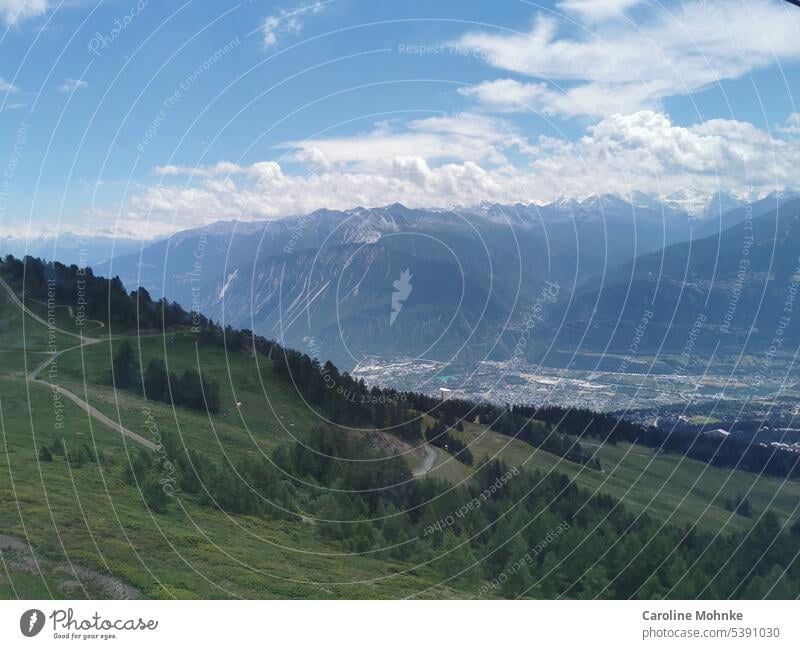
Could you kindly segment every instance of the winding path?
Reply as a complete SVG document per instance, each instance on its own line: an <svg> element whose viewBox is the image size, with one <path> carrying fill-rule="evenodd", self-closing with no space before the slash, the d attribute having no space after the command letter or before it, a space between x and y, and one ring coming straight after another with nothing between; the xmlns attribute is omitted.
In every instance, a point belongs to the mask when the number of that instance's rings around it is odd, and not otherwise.
<svg viewBox="0 0 800 649"><path fill-rule="evenodd" d="M99 339L92 339L84 345L77 345L52 354L35 368L27 377L30 382L48 386L52 390L56 391L71 401L101 423L144 447L152 451L156 451L157 447L153 442L123 426L119 422L112 419L74 393L61 386L37 378L38 374L55 361L63 353L99 342Z"/></svg>
<svg viewBox="0 0 800 649"><path fill-rule="evenodd" d="M432 446L426 443L424 448L425 452L425 457L421 466L411 472L414 477L420 477L425 475L431 471L437 458L437 452Z"/></svg>
<svg viewBox="0 0 800 649"><path fill-rule="evenodd" d="M153 442L123 426L103 413L80 397L66 388L38 378L39 374L52 364L58 357L67 352L104 341L99 338L83 337L72 332L49 325L46 321L26 307L9 285L0 276L0 288L5 289L13 303L20 308L23 313L52 330L79 339L81 343L57 352L49 353L47 358L36 366L26 377L29 382L47 386L69 400L105 426L144 447L152 451L156 451L157 447Z"/></svg>
<svg viewBox="0 0 800 649"><path fill-rule="evenodd" d="M98 341L102 340L88 337L83 338L78 334L50 325L48 322L25 306L23 302L15 292L13 288L0 276L0 287L4 289L13 303L20 308L20 310L32 319L41 324L49 329L81 340L87 344L91 344Z"/></svg>

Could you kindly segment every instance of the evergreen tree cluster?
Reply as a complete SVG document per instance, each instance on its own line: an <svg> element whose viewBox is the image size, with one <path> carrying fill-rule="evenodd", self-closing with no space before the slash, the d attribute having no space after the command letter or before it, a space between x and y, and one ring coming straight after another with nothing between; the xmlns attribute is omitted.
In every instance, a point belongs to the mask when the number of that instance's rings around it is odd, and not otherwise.
<svg viewBox="0 0 800 649"><path fill-rule="evenodd" d="M425 564L442 583L473 589L481 597L592 598L660 598L705 599L795 597L800 585L800 522L794 525L791 535L782 531L779 519L771 511L757 517L749 532L717 535L655 521L648 516L631 514L614 497L582 490L564 475L512 470L497 459L478 468L469 484L455 488L439 479L414 480L401 458L382 455L363 437L324 428L313 431L308 440L280 445L266 456L217 461L195 451L186 451L167 437L164 449L181 497L195 497L202 503L231 513L294 520L300 515L310 518L319 537L354 552L370 552L373 557ZM125 479L139 485L145 502L156 512L169 511L164 462L143 451L131 464Z"/></svg>
<svg viewBox="0 0 800 649"><path fill-rule="evenodd" d="M583 449L578 441L571 439L561 432L568 432L566 428L559 430L538 420L537 410L523 406L498 406L487 403L478 403L464 399L450 399L443 401L436 398L416 393L405 393L406 399L413 409L420 412L426 412L439 419L447 427L454 427L458 430L463 430L463 421L472 421L505 435L517 438L535 447L577 463L599 470L601 466L599 460ZM462 445L459 441L455 440L456 445ZM449 438L446 443L451 443Z"/></svg>
<svg viewBox="0 0 800 649"><path fill-rule="evenodd" d="M502 410L498 410L482 415L481 421L496 431L509 436L518 438L537 448L541 449L579 464L595 469L600 470L601 466L599 460L583 449L578 441L562 434L559 430L566 432L574 429L563 428L559 429L541 420L533 420L533 414L524 408L514 406Z"/></svg>
<svg viewBox="0 0 800 649"><path fill-rule="evenodd" d="M373 426L379 429L389 429L400 437L411 442L421 440L422 432L419 417L413 410L406 394L389 388L367 387L363 379L356 380L346 372L341 373L331 361L322 364L319 360L297 351L273 345L272 357L278 374L293 385L306 402L323 410L332 421L345 426Z"/></svg>
<svg viewBox="0 0 800 649"><path fill-rule="evenodd" d="M65 446L62 438L55 438L49 446L42 445L38 453L38 460L44 462L53 462L56 458L61 457L66 461L74 468L80 468L89 463L105 462L105 458L99 458L92 447L85 442L67 450Z"/></svg>
<svg viewBox="0 0 800 649"><path fill-rule="evenodd" d="M58 305L70 306L75 314L80 314L85 320L97 320L116 331L150 330L161 331L193 324L193 316L176 303L163 299L154 301L144 287L128 294L119 277L108 279L94 275L91 268L46 261L28 256L21 260L9 255L0 262L0 276L21 295L34 300L45 301L52 297ZM208 320L200 316L198 321L205 326Z"/></svg>
<svg viewBox="0 0 800 649"><path fill-rule="evenodd" d="M168 370L163 359L157 357L150 360L143 376L140 374L138 361L130 342L126 339L119 346L113 357L113 385L118 389L144 390L145 398L217 414L220 410L220 388L217 380L200 374L196 369L186 369L179 375Z"/></svg>

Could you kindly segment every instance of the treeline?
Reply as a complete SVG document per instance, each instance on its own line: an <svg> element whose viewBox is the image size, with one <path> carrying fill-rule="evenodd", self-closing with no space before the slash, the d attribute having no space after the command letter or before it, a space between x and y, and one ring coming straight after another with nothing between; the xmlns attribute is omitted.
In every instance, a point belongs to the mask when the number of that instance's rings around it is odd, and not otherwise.
<svg viewBox="0 0 800 649"><path fill-rule="evenodd" d="M278 373L291 383L307 402L322 409L330 419L341 425L364 426L368 425L387 430L412 443L422 440L420 417L425 413L438 421L426 429L425 438L431 443L454 454L465 464L471 464L475 461L468 446L449 431L454 428L463 430L463 421L476 421L506 435L512 436L560 457L596 469L601 469L599 461L581 447L579 442L564 435L559 431L532 420L532 415L516 407L503 407L461 399L443 400L422 394L375 387L368 388L363 380L356 380L347 373L341 373L330 361L323 363L298 351L282 348L271 342L270 347Z"/></svg>
<svg viewBox="0 0 800 649"><path fill-rule="evenodd" d="M481 415L480 422L499 432L512 437L516 437L536 447L579 464L595 469L600 470L601 465L598 459L584 449L577 440L560 433L558 428L538 419L534 420L534 413L525 408L514 406L502 410L496 409L495 411Z"/></svg>
<svg viewBox="0 0 800 649"><path fill-rule="evenodd" d="M598 459L581 447L580 443L534 417L536 413L529 409L516 406L498 406L487 403L477 403L462 399L449 399L443 402L436 398L414 393L407 393L406 397L413 408L421 412L427 412L444 423L445 427L461 429L464 421L475 422L507 436L514 437L557 456L599 470L601 465Z"/></svg>
<svg viewBox="0 0 800 649"><path fill-rule="evenodd" d="M735 468L741 470L783 478L800 478L800 454L784 449L749 440L729 436L724 438L706 435L669 431L651 428L640 442L648 446L682 454L718 467Z"/></svg>
<svg viewBox="0 0 800 649"><path fill-rule="evenodd" d="M329 361L321 365L319 360L297 351L281 347L274 343L270 343L271 355L277 373L293 386L306 402L323 410L331 420L341 425L360 426L373 426L379 429L390 429L392 433L410 442L422 440L422 431L420 419L413 411L413 405L409 400L407 394L390 388L367 387L363 379L356 380L346 372L342 373Z"/></svg>
<svg viewBox="0 0 800 649"><path fill-rule="evenodd" d="M515 411L524 416L534 417L538 420L543 421L557 429L579 437L586 437L599 439L611 445L621 441L634 443L645 437L647 432L642 426L608 414L596 412L582 408L551 406L536 407L529 405L520 405L515 407Z"/></svg>
<svg viewBox="0 0 800 649"><path fill-rule="evenodd" d="M208 321L201 316L199 321L177 304L164 299L154 301L144 287L128 293L118 277L108 279L94 275L91 268L46 261L28 256L20 260L8 254L0 263L0 276L22 296L45 303L49 298L59 305L72 307L76 320L98 320L110 328L126 330L161 330L190 325L196 322L204 324Z"/></svg>
<svg viewBox="0 0 800 649"><path fill-rule="evenodd" d="M40 302L46 302L51 298L58 306L70 306L76 319L96 320L105 324L113 333L118 331L137 333L148 331L164 332L179 329L191 329L200 345L224 346L233 351L247 351L270 355L276 344L245 329L235 329L229 325L223 327L198 312L187 311L181 305L163 298L155 301L144 287L127 292L119 277L107 278L93 274L92 268L47 261L29 256L20 260L9 254L0 263L0 276L19 294Z"/></svg>
<svg viewBox="0 0 800 649"><path fill-rule="evenodd" d="M300 515L311 520L318 536L354 552L368 552L376 558L410 561L433 574L432 579L444 586L472 590L481 597L705 599L752 598L794 598L800 587L800 523L794 525L790 534L782 533L780 521L769 511L754 519L754 525L748 533L719 535L663 524L644 515L634 516L612 497L580 489L565 476L512 469L495 460L479 468L467 485L457 488L437 479L414 480L401 458L383 456L363 437L328 429L314 430L306 441L281 445L265 456L225 460L186 450L167 437L161 457L143 451L126 471L126 481L139 485L145 500L155 511L170 511L170 494L192 498L230 513L296 520ZM358 457L368 462L342 459Z"/></svg>
<svg viewBox="0 0 800 649"><path fill-rule="evenodd" d="M140 364L128 339L122 341L114 355L110 383L117 389L133 390L143 394L145 398L217 414L220 410L220 388L217 380L203 375L193 369L186 369L180 375L168 370L165 361L159 357L151 358L143 375L140 371Z"/></svg>

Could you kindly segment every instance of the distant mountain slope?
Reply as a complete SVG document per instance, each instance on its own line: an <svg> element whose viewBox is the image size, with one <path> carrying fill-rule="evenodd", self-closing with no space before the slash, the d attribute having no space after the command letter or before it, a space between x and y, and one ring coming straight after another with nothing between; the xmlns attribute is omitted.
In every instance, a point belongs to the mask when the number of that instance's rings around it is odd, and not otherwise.
<svg viewBox="0 0 800 649"><path fill-rule="evenodd" d="M367 355L423 355L449 359L455 352L486 355L499 340L501 357L509 353L503 334L509 323L518 322L549 280L568 289L608 266L689 236L689 216L679 213L635 206L611 195L578 201L559 201L547 206L485 204L469 210L413 210L397 204L371 209L358 208L344 212L321 210L305 216L261 223L222 222L182 233L96 267L99 273L120 276L125 285L141 285L157 296L163 295L222 320L282 339L289 344L329 356L348 368ZM411 276L409 294L391 323L393 284L407 268Z"/></svg>
<svg viewBox="0 0 800 649"><path fill-rule="evenodd" d="M584 349L623 353L635 343L638 352L682 354L686 350L707 353L716 348L719 354L758 353L763 357L776 337L781 339L775 352L790 352L789 344L800 342L797 326L800 316L794 309L800 261L800 199L796 199L767 214L754 218L747 216L735 226L707 238L672 245L661 251L641 256L616 268L603 278L595 277L585 283L550 323L554 328L560 317L569 324L558 333L556 346L573 349L580 343Z"/></svg>
<svg viewBox="0 0 800 649"><path fill-rule="evenodd" d="M0 255L12 254L19 259L27 255L48 260L56 260L68 265L93 266L107 261L113 257L132 253L142 247L141 240L129 237L116 237L104 235L82 235L67 232L58 234L46 235L27 238L16 236L0 236Z"/></svg>
<svg viewBox="0 0 800 649"><path fill-rule="evenodd" d="M508 321L551 278L573 278L579 263L573 251L561 244L549 242L534 229L504 227L450 213L419 212L395 205L381 211L333 219L330 214L317 215L294 247L284 245L278 252L259 254L249 265L239 264L203 288L199 307L215 317L259 331L350 367L368 355L405 355L444 358L457 354L487 354ZM407 293L396 303L396 283L407 270L410 277ZM319 245L319 230L334 226Z"/></svg>
<svg viewBox="0 0 800 649"><path fill-rule="evenodd" d="M743 221L748 217L754 218L780 208L786 203L798 199L798 192L790 190L778 192L773 192L758 200L750 201L735 200L718 194L719 198L712 200L705 211L703 220L697 223L693 230L693 238L702 239L719 233Z"/></svg>
<svg viewBox="0 0 800 649"><path fill-rule="evenodd" d="M398 204L344 211L320 210L305 216L257 223L223 222L179 233L145 248L139 253L120 256L96 269L103 274L120 276L125 285L142 285L157 297L163 295L232 325L246 327L350 368L366 357L420 356L441 360L471 361L488 356L500 359L510 358L527 316L549 282L557 284L561 299L567 299L592 276L607 274L628 260L690 239L700 223L686 212L640 193L625 199L608 194L582 200L562 199L547 205L485 203L467 210L410 209ZM411 277L409 291L397 309L394 284L407 269ZM549 333L537 326L530 350L548 344ZM750 216L774 204L768 199L747 209Z"/></svg>

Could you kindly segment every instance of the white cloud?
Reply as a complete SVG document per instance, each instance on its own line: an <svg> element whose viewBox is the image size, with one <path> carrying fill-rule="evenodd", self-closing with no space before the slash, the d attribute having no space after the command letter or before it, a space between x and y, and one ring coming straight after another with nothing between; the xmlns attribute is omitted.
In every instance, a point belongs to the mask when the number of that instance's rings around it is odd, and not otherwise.
<svg viewBox="0 0 800 649"><path fill-rule="evenodd" d="M776 126L776 130L779 132L792 135L800 134L800 113L794 112L788 116L784 123Z"/></svg>
<svg viewBox="0 0 800 649"><path fill-rule="evenodd" d="M568 116L577 114L608 115L622 108L657 108L662 97L691 93L722 80L735 79L776 62L800 58L800 41L797 37L797 24L779 0L753 0L747 4L704 0L700 2L688 2L671 11L658 7L636 24L629 21L615 21L569 35L563 35L563 26L550 16L538 15L530 32L517 34L481 32L466 33L453 45L479 53L495 68L545 80L549 85L525 84L524 92L536 110ZM490 85L472 93L480 99L488 97L488 106L498 103ZM561 83L565 90L554 89L552 82ZM612 99L608 108L603 110L606 99Z"/></svg>
<svg viewBox="0 0 800 649"><path fill-rule="evenodd" d="M543 136L534 144L522 143L514 132L506 133L495 123L449 116L416 121L407 131L410 140L403 141L403 132L397 132L382 158L378 153L390 137L381 131L359 137L365 151L359 152L353 137L343 147L350 152L321 169L310 161L305 173L290 173L276 161L265 161L250 165L227 162L201 167L168 166L156 169L161 182L136 195L125 208L135 218L147 217L164 227L182 228L223 219L266 219L310 212L319 208L345 209L357 206L374 206L398 201L413 207L469 205L485 200L507 203L518 201L546 202L564 194L577 197L613 191L627 194L633 190L665 193L688 189L710 193L719 189L769 191L777 185L796 187L796 170L800 164L800 149L787 140L777 139L748 123L731 120L712 120L690 126L677 126L663 113L643 111L609 117L588 128L575 143ZM439 163L408 151L423 128L425 133L443 132L454 139L452 151L464 146L459 136L470 134L478 141L475 152L484 151L487 139L500 155L511 150L526 158L521 164L493 163L488 154L481 160ZM322 151L319 140L305 151ZM435 155L441 151L428 145Z"/></svg>
<svg viewBox="0 0 800 649"><path fill-rule="evenodd" d="M0 77L0 92L18 92L18 88L11 83Z"/></svg>
<svg viewBox="0 0 800 649"><path fill-rule="evenodd" d="M618 17L634 6L641 3L643 0L564 0L556 5L564 11L577 14L583 19L588 20L595 21Z"/></svg>
<svg viewBox="0 0 800 649"><path fill-rule="evenodd" d="M7 25L14 25L26 19L43 14L47 9L48 4L46 0L0 0L0 14Z"/></svg>
<svg viewBox="0 0 800 649"><path fill-rule="evenodd" d="M273 48L277 46L279 36L286 34L298 34L304 26L303 17L308 14L316 14L324 11L327 5L331 0L325 2L320 1L305 5L300 6L290 10L281 10L276 14L270 15L265 18L261 28L262 36L264 45L268 48Z"/></svg>
<svg viewBox="0 0 800 649"><path fill-rule="evenodd" d="M550 116L576 117L581 115L600 116L618 113L631 113L647 108L657 108L659 103L654 97L654 84L612 84L594 83L575 86L564 90L556 89L543 82L524 83L511 79L498 79L491 81L485 81L475 86L458 89L461 95L478 99L482 106L490 110L500 112L535 112Z"/></svg>
<svg viewBox="0 0 800 649"><path fill-rule="evenodd" d="M64 93L71 93L84 88L88 87L88 82L79 79L67 78L62 85L58 86L58 91Z"/></svg>
<svg viewBox="0 0 800 649"><path fill-rule="evenodd" d="M582 195L593 192L617 191L625 195L633 189L669 194L683 189L706 194L721 189L741 191L751 187L764 193L779 186L797 187L793 170L800 162L800 151L789 141L774 138L749 123L730 120L714 119L688 127L673 124L665 114L648 111L641 111L631 115L615 115L604 119L587 129L587 133L573 144L564 141L560 148L554 144L550 153L537 159L531 168L540 187L561 187L566 195Z"/></svg>
<svg viewBox="0 0 800 649"><path fill-rule="evenodd" d="M511 177L504 178L502 171L489 172L475 163L447 164L432 168L423 158L410 156L383 160L380 172L327 171L305 175L289 175L277 163L262 163L258 166L244 168L233 177L209 178L207 167L197 170L202 178L196 185L161 185L152 187L131 201L129 211L138 216L151 215L156 222L176 222L176 227L188 227L199 222L208 222L229 218L247 219L270 218L306 213L321 208L344 209L360 205L370 206L397 201L414 206L428 206L478 202L486 197L499 199L509 194Z"/></svg>
<svg viewBox="0 0 800 649"><path fill-rule="evenodd" d="M392 129L390 124L383 124L374 130L360 135L334 138L321 138L283 143L280 147L294 149L291 159L326 168L339 164L358 163L373 165L396 158L419 157L429 161L488 161L495 164L503 164L507 161L504 151L511 149L529 151L529 145L508 123L501 119L468 113L459 113L426 118L412 121L401 131Z"/></svg>

